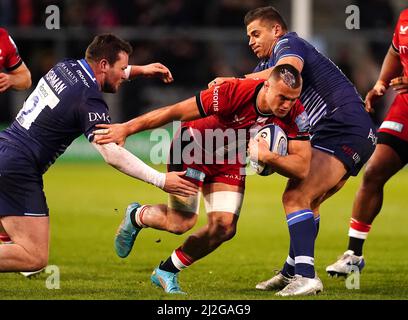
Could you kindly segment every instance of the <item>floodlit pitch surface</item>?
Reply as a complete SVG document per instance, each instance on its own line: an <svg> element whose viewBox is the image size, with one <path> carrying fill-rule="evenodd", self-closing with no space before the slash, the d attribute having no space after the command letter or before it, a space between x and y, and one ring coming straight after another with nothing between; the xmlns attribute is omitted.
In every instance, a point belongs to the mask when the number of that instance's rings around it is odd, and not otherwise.
<svg viewBox="0 0 408 320"><path fill-rule="evenodd" d="M165 203L167 198L165 193L153 187L125 176L101 162L81 164L58 162L45 176L45 188L51 213L51 246L49 264L58 266L60 273L60 289L46 289L46 279L53 274L45 273L30 281L17 274L0 274L1 299L210 299L283 299L275 297L273 292L260 292L255 289L256 283L271 276L274 269L280 268L287 255L288 247L288 233L280 199L286 180L276 174L269 177L252 176L248 178L247 190L236 237L180 274L180 282L182 289L188 292L187 296L167 295L150 284L150 274L160 261L166 258L192 232L179 236L150 229L142 230L128 259L120 259L114 253L113 238L128 203L136 200L142 203ZM408 172L404 170L391 180L385 189L385 200L383 210L375 222L365 248L366 267L361 275L359 289L347 289L344 279L330 279L324 271L326 266L331 263L346 249L348 224L353 199L362 175L349 181L345 188L321 207L321 226L316 248L315 260L318 274L324 283L324 292L316 297L304 297L295 299L408 299L408 231L407 193L408 187ZM206 215L202 207L197 229L205 223Z"/></svg>

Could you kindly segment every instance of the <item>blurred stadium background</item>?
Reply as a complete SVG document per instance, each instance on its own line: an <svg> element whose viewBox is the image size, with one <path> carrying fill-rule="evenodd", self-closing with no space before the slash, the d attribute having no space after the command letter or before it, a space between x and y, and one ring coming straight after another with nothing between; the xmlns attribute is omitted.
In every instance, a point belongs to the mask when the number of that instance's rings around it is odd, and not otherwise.
<svg viewBox="0 0 408 320"><path fill-rule="evenodd" d="M0 0L0 25L7 28L17 44L22 57L32 73L33 85L59 60L65 57L81 58L87 45L97 33L112 32L129 41L134 47L131 64L146 64L158 61L169 67L175 79L174 84L166 85L155 79L138 79L123 85L118 95L105 95L114 122L123 121L152 109L190 97L218 75L241 76L252 71L257 62L248 46L243 17L249 9L266 5L274 5L288 21L291 30L299 33L332 59L353 82L363 97L377 79L384 56L391 42L393 30L400 11L408 6L406 0L278 0L274 1L252 0L209 0L205 1L169 0L165 1L133 0L109 1L77 0ZM123 176L106 167L84 138L79 138L44 178L51 213L52 237L50 263L61 266L64 291L55 292L44 289L43 281L27 283L16 275L2 275L3 298L69 298L166 299L165 295L150 288L148 277L153 267L181 242L181 237L148 230L138 245L144 250L124 261L114 256L112 245L113 234L122 216L122 210L130 201L163 202L166 195L151 187ZM253 288L256 282L270 276L273 267L279 267L287 254L287 231L281 210L280 196L284 186L284 178L273 175L271 179L256 177L250 179L237 237L182 275L180 284L197 299L272 299L272 294L255 292ZM322 230L317 244L318 270L327 289L322 299L407 299L408 293L406 287L408 271L406 245L408 240L406 232L407 218L403 213L407 176L405 170L387 186L386 203L367 244L368 270L358 293L344 289L344 282L330 282L324 275L324 267L345 249L351 205L361 177L354 179L337 195L322 207ZM5 126L11 122L28 94L28 90L24 92L9 91L0 95L0 125ZM139 134L126 146L147 161L151 144L148 134ZM45 29L45 8L50 4L59 6L61 14L61 30ZM360 8L360 30L349 30L345 27L346 7L352 4ZM388 106L393 96L388 93L382 103ZM380 122L383 115L379 112L375 121ZM201 214L200 225L205 222L205 214ZM273 208L273 214L264 208ZM85 161L97 159L99 163Z"/></svg>

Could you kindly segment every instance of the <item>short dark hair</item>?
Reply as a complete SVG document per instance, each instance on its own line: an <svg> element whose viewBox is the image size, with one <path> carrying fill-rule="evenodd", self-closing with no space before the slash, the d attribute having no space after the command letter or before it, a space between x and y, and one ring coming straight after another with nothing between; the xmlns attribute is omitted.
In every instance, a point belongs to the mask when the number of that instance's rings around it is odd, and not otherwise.
<svg viewBox="0 0 408 320"><path fill-rule="evenodd" d="M293 89L295 89L299 88L302 84L302 78L300 73L293 65L287 64L283 64L275 66L271 72L270 77L277 81L281 80L289 87Z"/></svg>
<svg viewBox="0 0 408 320"><path fill-rule="evenodd" d="M95 36L95 37L86 50L85 56L86 60L90 60L94 62L98 62L103 59L105 59L112 65L119 59L118 56L120 52L124 52L131 56L133 50L131 45L127 42L119 38L112 34L103 34Z"/></svg>
<svg viewBox="0 0 408 320"><path fill-rule="evenodd" d="M288 30L287 25L285 21L278 11L273 7L272 6L268 6L266 7L262 7L254 9L248 12L245 16L244 20L245 26L246 26L255 20L259 20L264 21L271 23L278 23L284 30Z"/></svg>

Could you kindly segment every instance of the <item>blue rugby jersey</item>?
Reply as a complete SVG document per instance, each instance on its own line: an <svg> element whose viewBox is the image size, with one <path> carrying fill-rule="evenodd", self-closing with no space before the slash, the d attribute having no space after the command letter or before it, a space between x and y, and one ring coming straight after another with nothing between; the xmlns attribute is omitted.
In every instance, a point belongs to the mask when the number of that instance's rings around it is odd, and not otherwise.
<svg viewBox="0 0 408 320"><path fill-rule="evenodd" d="M6 139L10 143L16 146L27 155L33 159L39 171L43 174L77 137L84 134L91 142L93 138L92 132L96 124L103 123L110 123L108 108L102 96L92 70L85 59L79 60L68 59L58 63L44 76L40 80L35 89L25 101L23 107L18 114L14 122L6 129L0 133L0 138Z"/></svg>
<svg viewBox="0 0 408 320"><path fill-rule="evenodd" d="M324 115L335 111L349 104L355 103L363 105L363 101L354 86L336 65L305 40L297 36L296 32L291 32L282 36L275 45L271 58L262 60L253 71L258 72L267 69L276 65L280 59L285 57L294 56L303 61L304 65L301 75L303 79L303 86L300 99L308 115L312 131L316 124Z"/></svg>

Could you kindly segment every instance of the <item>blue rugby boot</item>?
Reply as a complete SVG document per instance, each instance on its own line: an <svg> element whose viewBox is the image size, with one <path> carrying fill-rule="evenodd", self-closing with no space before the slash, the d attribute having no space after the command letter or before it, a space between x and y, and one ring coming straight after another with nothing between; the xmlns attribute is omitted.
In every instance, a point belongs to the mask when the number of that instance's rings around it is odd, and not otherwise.
<svg viewBox="0 0 408 320"><path fill-rule="evenodd" d="M116 253L119 257L124 258L128 256L131 251L136 238L141 229L142 228L135 227L132 223L130 216L131 213L141 207L141 205L135 202L128 205L128 206L125 212L125 215L118 229L114 240L114 244Z"/></svg>
<svg viewBox="0 0 408 320"><path fill-rule="evenodd" d="M178 273L174 273L165 271L160 269L157 267L153 272L151 276L151 280L153 284L163 289L166 293L175 294L186 294L185 292L181 291L181 289L178 283Z"/></svg>

